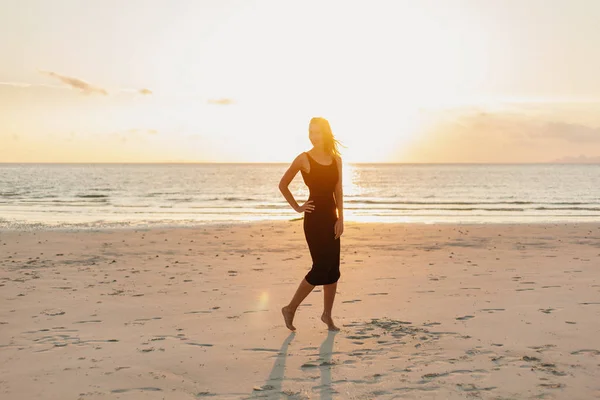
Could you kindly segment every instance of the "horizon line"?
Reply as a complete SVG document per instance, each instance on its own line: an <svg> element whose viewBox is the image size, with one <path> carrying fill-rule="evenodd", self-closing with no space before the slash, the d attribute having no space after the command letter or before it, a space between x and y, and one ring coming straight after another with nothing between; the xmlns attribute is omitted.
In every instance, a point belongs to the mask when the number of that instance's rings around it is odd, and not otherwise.
<svg viewBox="0 0 600 400"><path fill-rule="evenodd" d="M54 164L58 165L69 164L77 165L88 164L93 164L120 165L124 164L137 165L160 164L216 164L237 165L260 164L289 164L292 162L282 161L260 162L245 161L247 162L237 162L223 161L219 162L213 161L159 161L137 162L34 162L29 161L27 162L0 162L0 165L17 164ZM518 165L529 164L533 165L546 164L562 164L599 165L600 161L593 161L589 162L581 161L550 161L528 162L403 162L399 161L397 162L349 162L346 164L369 164L392 165L485 165Z"/></svg>

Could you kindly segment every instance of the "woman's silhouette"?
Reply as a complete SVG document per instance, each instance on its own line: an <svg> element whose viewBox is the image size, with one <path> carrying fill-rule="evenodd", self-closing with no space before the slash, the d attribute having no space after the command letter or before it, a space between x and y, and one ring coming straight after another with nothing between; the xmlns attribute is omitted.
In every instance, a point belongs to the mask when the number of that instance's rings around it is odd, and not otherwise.
<svg viewBox="0 0 600 400"><path fill-rule="evenodd" d="M311 269L301 282L290 303L281 309L287 327L294 331L293 318L298 307L316 285L324 285L324 309L321 320L328 325L329 330L338 330L332 319L332 309L338 281L340 277L340 237L343 232L342 162L338 148L338 142L334 137L328 121L323 118L317 117L311 119L309 126L309 138L314 147L310 151L302 153L296 157L281 179L279 189L290 205L298 212L304 212L304 232L313 263ZM299 170L310 192L309 198L302 206L298 205L288 187Z"/></svg>

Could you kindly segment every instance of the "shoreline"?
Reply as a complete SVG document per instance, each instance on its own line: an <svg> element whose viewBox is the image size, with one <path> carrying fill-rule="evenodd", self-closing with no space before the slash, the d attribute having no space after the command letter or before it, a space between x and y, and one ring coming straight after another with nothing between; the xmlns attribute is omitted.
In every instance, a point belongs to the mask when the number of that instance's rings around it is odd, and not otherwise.
<svg viewBox="0 0 600 400"><path fill-rule="evenodd" d="M178 229L189 230L212 228L237 227L266 224L287 224L302 221L303 217L298 218L269 220L270 219L246 221L211 221L201 222L194 224L155 224L139 226L134 225L112 226L77 226L73 225L59 226L46 225L40 223L25 225L21 227L6 227L0 226L0 233L19 232L84 232L133 231L137 230L144 231L148 231L158 229L165 229L174 230ZM514 225L519 226L542 226L575 225L595 225L600 226L600 221L591 220L577 221L572 220L560 221L524 221L520 222L510 221L501 221L493 222L487 221L477 222L469 221L465 222L447 221L436 221L432 222L424 221L367 221L345 220L344 225L375 225L380 224L386 226L402 225L413 226L431 226L435 225L446 226L495 226L502 227Z"/></svg>

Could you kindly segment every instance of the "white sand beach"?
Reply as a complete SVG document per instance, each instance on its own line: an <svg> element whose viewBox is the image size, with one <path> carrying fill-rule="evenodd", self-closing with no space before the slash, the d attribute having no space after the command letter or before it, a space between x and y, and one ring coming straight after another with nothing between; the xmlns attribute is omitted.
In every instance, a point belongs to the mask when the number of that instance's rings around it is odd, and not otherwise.
<svg viewBox="0 0 600 400"><path fill-rule="evenodd" d="M311 264L302 229L302 220L169 229L125 229L90 232L0 231L0 397L4 400L37 399L204 399L284 398L295 399L535 399L591 399L600 397L600 224L491 224L487 225L346 223L342 244L341 276L333 316L341 331L332 334L320 320L323 293L317 287L295 314L296 334L287 331L279 308L286 304Z"/></svg>

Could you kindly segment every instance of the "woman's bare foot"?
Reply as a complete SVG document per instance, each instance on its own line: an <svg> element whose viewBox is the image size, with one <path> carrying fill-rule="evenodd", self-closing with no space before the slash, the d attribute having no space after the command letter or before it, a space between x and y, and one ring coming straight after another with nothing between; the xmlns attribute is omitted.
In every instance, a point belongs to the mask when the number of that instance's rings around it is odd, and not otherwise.
<svg viewBox="0 0 600 400"><path fill-rule="evenodd" d="M332 331L339 331L340 329L334 323L331 316L324 313L323 315L322 313L321 320L326 324L327 324L329 330Z"/></svg>
<svg viewBox="0 0 600 400"><path fill-rule="evenodd" d="M297 330L296 329L293 325L293 319L295 314L295 310L293 311L291 310L289 306L286 306L281 309L284 319L287 328L293 331Z"/></svg>

